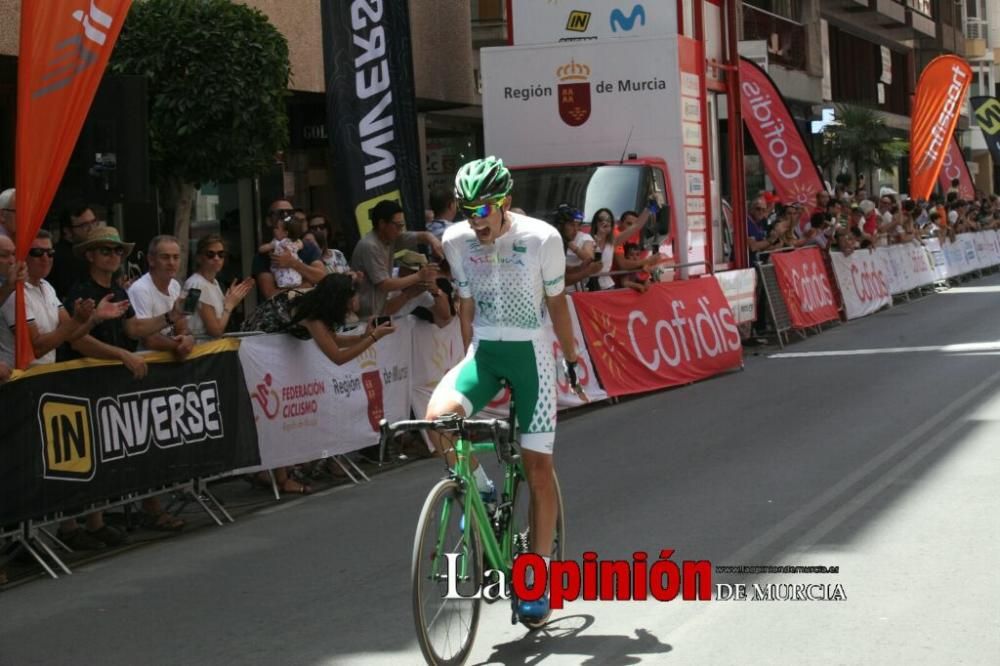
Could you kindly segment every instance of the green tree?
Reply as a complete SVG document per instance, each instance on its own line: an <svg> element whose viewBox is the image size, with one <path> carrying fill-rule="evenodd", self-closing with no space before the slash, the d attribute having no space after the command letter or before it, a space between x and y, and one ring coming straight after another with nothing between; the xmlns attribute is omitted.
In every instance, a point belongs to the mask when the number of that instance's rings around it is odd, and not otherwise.
<svg viewBox="0 0 1000 666"><path fill-rule="evenodd" d="M836 124L827 125L823 132L822 145L823 162L832 168L836 178L848 168L852 169L854 181L861 175L875 169L894 171L899 161L909 150L909 143L894 136L882 117L874 110L866 107L843 104L835 107Z"/></svg>
<svg viewBox="0 0 1000 666"><path fill-rule="evenodd" d="M160 191L164 210L173 214L175 234L182 242L182 261L186 261L192 204L197 186L209 181L227 181L258 174L274 163L275 155L287 146L288 124L285 103L290 72L287 41L261 11L230 0L137 0L132 6L112 56L110 70L116 74L144 75L148 82L150 152L153 178Z"/></svg>

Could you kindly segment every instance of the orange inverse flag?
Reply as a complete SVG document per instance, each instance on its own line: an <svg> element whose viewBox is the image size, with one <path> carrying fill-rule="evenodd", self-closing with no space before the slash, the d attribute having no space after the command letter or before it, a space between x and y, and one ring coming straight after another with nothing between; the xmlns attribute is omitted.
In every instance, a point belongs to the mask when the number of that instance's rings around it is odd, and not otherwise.
<svg viewBox="0 0 1000 666"><path fill-rule="evenodd" d="M15 169L16 201L16 255L19 262L24 260L56 192L131 4L131 0L21 0ZM26 368L34 358L26 324L23 285L18 285L16 299L16 338L17 368Z"/></svg>
<svg viewBox="0 0 1000 666"><path fill-rule="evenodd" d="M971 68L965 60L955 55L943 55L932 60L923 71L917 85L911 124L910 183L910 197L925 200L930 196L948 151L955 127L972 78Z"/></svg>

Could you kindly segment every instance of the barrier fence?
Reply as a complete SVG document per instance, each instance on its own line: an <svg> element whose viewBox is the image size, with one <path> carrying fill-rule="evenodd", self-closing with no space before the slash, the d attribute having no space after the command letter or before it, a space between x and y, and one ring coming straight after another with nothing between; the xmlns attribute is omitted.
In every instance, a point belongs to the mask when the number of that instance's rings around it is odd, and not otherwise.
<svg viewBox="0 0 1000 666"><path fill-rule="evenodd" d="M0 438L7 446L6 464L0 467L0 534L33 536L38 526L97 507L107 507L168 489L184 489L202 502L205 479L291 465L351 452L377 442L377 422L422 414L439 379L465 355L457 318L443 328L409 317L397 321L397 331L341 367L330 363L313 343L284 335L264 335L200 344L185 363L176 363L166 354L151 354L148 377L137 381L118 363L88 360L32 368L0 386L0 400L8 417L0 421ZM757 270L747 269L683 281L652 284L644 294L627 289L571 294L573 329L580 355L580 378L592 402L689 383L743 367L739 326L756 318ZM816 248L774 255L770 267L759 266L773 316L787 311L791 326L812 326L839 317L835 286L842 294L845 319L857 318L891 304L893 294L1000 264L1000 233L963 234L953 243L932 240L925 246L898 246L831 255L829 268ZM582 402L560 378L558 409L576 407ZM507 396L499 394L485 412L505 416ZM562 352L551 329L547 338L556 361Z"/></svg>
<svg viewBox="0 0 1000 666"><path fill-rule="evenodd" d="M1000 265L1000 231L988 230L958 235L954 241L938 238L926 239L923 244L914 242L854 251L849 256L835 251L829 253L829 266L818 248L807 248L770 254L770 263L759 264L758 269L765 286L769 309L775 318L779 341L786 330L811 328L839 318L838 299L845 319L850 320L865 316L892 305L893 299L947 280Z"/></svg>

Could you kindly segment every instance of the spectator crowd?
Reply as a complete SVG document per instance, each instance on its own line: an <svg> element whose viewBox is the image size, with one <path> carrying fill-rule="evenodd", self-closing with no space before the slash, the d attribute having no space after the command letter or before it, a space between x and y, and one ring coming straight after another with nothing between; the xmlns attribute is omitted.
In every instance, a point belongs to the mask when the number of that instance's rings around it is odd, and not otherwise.
<svg viewBox="0 0 1000 666"><path fill-rule="evenodd" d="M395 201L381 201L369 211L371 226L348 257L338 246L336 231L324 213L307 213L283 198L270 204L248 278L231 278L239 267L225 267L230 254L223 236L211 232L195 240L190 276L179 275L184 245L174 236L158 235L145 247L146 273L126 270L135 246L106 224L99 206L73 203L62 212L57 235L43 229L33 238L25 263L15 261L16 191L0 191L0 382L8 380L14 363L15 285L23 283L33 366L86 357L119 361L137 381L156 371L147 361L148 352L165 352L182 363L198 343L216 339L236 330L287 334L312 341L335 364L344 364L396 330L391 318L409 315L442 328L456 315L455 291L440 243L445 230L462 219L462 211L452 191L432 191L423 231L409 231L403 208ZM1000 228L1000 200L995 194L964 202L954 189L941 198L919 203L884 188L874 201L860 188L854 195L839 187L834 193L820 192L811 205L779 201L771 192L763 192L748 205L747 228L751 263L765 262L772 252L810 246L847 253L895 243L921 243L932 236L952 241L958 232ZM654 194L640 211L599 209L588 219L572 204L561 204L549 217L562 236L566 257L566 284L569 291L595 291L625 288L644 293L651 283L668 276L653 221L666 202ZM104 523L100 511L60 524L58 536L75 550L91 550L121 544L125 535ZM321 460L302 469L283 468L250 479L252 483L298 494L310 493L309 476L326 462ZM142 502L143 524L154 530L182 530L184 522L166 511L157 496ZM256 307L244 309L244 302L255 293Z"/></svg>

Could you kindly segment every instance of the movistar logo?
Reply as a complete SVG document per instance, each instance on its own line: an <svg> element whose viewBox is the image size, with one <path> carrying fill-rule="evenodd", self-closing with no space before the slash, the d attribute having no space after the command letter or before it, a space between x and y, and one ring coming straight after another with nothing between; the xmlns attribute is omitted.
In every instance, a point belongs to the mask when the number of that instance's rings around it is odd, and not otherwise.
<svg viewBox="0 0 1000 666"><path fill-rule="evenodd" d="M527 249L526 245L515 243L512 246L512 251L520 253L526 253Z"/></svg>
<svg viewBox="0 0 1000 666"><path fill-rule="evenodd" d="M631 31L637 19L641 26L645 26L646 20L646 16L643 4L633 6L630 14L626 17L622 10L617 8L612 11L610 15L610 22L612 31L617 32L619 27L625 32Z"/></svg>

